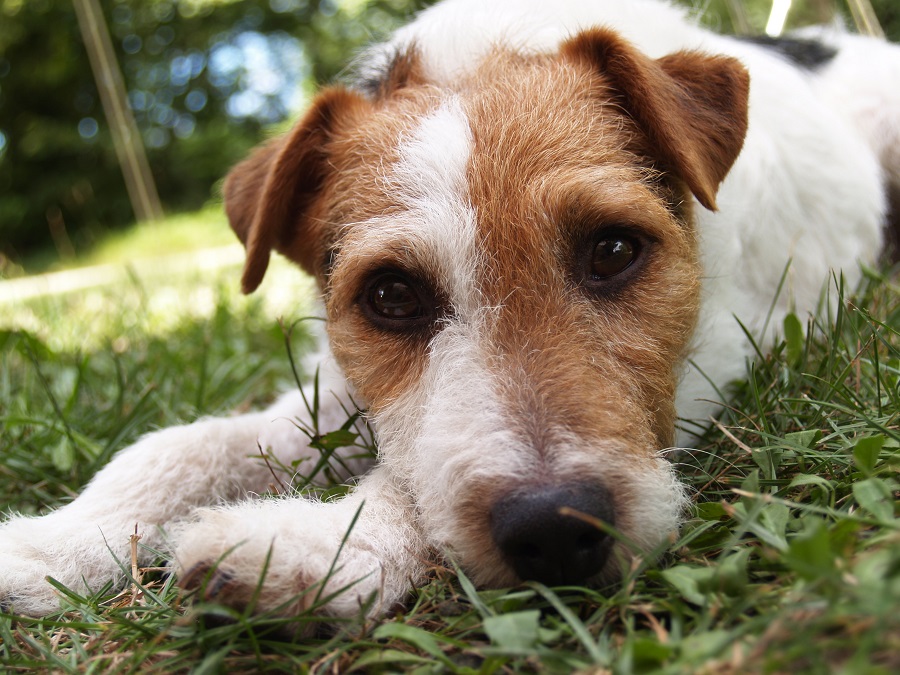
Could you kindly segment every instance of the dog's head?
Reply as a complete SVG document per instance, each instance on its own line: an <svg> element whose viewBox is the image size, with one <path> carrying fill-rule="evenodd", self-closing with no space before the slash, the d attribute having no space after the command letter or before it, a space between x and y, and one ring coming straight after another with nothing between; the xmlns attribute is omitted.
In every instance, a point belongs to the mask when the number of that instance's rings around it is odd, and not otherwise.
<svg viewBox="0 0 900 675"><path fill-rule="evenodd" d="M590 30L566 41L555 54L525 55L498 46L478 67L450 82L432 83L413 47L401 53L368 94L338 87L324 91L292 133L261 148L232 172L225 186L230 221L247 248L244 290L255 290L275 249L316 277L324 295L333 350L355 390L367 404L379 436L381 459L416 498L423 530L434 545L450 551L480 584L501 584L527 577L555 583L580 581L614 572L613 541L594 525L603 520L640 548L653 548L677 528L683 505L683 491L659 452L673 443L675 383L698 311L699 269L692 222L692 194L703 207L714 210L717 188L738 155L746 130L748 78L741 65L727 58L684 52L653 61L607 30Z"/></svg>

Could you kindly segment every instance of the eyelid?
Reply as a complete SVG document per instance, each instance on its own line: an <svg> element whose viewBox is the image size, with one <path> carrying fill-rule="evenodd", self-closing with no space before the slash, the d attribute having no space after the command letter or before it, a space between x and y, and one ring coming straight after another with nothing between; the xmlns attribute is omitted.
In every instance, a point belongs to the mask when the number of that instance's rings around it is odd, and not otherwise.
<svg viewBox="0 0 900 675"><path fill-rule="evenodd" d="M628 236L644 241L656 241L657 237L654 233L652 229L640 223L625 221L617 221L592 227L592 232L594 239L598 241L605 236L617 235Z"/></svg>

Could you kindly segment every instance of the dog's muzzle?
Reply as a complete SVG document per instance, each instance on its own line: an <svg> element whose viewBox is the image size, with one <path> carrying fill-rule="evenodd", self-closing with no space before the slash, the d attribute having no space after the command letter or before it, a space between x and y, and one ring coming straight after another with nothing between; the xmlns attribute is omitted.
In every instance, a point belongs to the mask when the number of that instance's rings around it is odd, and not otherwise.
<svg viewBox="0 0 900 675"><path fill-rule="evenodd" d="M571 484L517 491L498 500L491 509L491 531L494 540L507 562L521 579L537 581L550 585L578 584L584 582L605 568L614 541L591 520L597 519L613 527L615 522L613 500L608 490L603 486L591 484Z"/></svg>

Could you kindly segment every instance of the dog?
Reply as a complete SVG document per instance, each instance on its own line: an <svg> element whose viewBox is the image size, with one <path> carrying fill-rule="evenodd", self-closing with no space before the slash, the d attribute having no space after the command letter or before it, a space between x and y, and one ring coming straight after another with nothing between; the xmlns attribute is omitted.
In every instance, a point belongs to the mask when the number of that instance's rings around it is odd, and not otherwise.
<svg viewBox="0 0 900 675"><path fill-rule="evenodd" d="M831 270L842 270L850 286L860 278L858 262L875 262L884 244L890 198L900 190L900 47L826 28L791 39L790 48L717 35L700 28L684 9L653 0L493 0L445 0L360 57L355 82L324 89L292 132L263 146L232 171L224 187L227 216L246 249L243 291L256 290L275 250L316 278L327 316L327 345L321 365L319 427L337 429L360 404L378 440L378 457L347 496L329 503L299 496L260 499L273 478L257 447L285 467L314 453L299 427L312 423L300 393L286 394L265 411L202 421L153 433L118 453L72 503L38 518L11 515L0 528L0 598L6 610L39 616L59 610L59 599L46 576L82 591L118 578L136 524L148 549L168 549L181 585L227 605L290 616L313 607L322 619L382 615L442 561L453 560L480 587L513 585L527 579L552 584L604 583L616 579L633 556L657 554L679 528L690 502L667 457L674 447L690 445L754 350L735 317L766 346L786 312L814 313Z"/></svg>

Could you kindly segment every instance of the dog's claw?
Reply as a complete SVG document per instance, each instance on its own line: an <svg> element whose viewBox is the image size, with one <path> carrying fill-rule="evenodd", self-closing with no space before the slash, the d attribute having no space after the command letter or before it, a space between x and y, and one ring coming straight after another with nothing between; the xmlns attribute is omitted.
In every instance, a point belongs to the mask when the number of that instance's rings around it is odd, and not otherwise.
<svg viewBox="0 0 900 675"><path fill-rule="evenodd" d="M184 591L194 591L200 589L204 579L210 571L210 566L205 562L201 562L195 564L183 574L178 577L177 583Z"/></svg>
<svg viewBox="0 0 900 675"><path fill-rule="evenodd" d="M235 595L236 588L239 584L236 583L233 575L226 571L216 567L206 585L204 591L204 598L207 600L214 600L221 596L226 597Z"/></svg>
<svg viewBox="0 0 900 675"><path fill-rule="evenodd" d="M207 561L202 561L195 564L184 574L178 579L178 585L187 592L197 591L202 599L209 602L220 601L233 606L237 604L234 600L238 597L247 594L241 592L242 585L237 581L231 572Z"/></svg>

